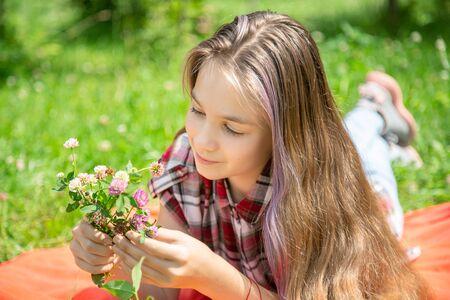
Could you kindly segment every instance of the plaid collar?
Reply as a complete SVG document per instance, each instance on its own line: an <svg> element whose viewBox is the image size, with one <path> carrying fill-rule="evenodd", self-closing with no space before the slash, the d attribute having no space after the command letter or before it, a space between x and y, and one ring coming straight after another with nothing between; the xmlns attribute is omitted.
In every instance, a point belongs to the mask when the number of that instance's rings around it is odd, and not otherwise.
<svg viewBox="0 0 450 300"><path fill-rule="evenodd" d="M206 198L208 203L204 203L209 206L210 200L210 196L213 195L218 202L220 208L230 207L232 213L235 218L237 214L246 221L252 224L257 224L264 212L266 207L269 202L272 195L272 190L270 173L271 167L271 160L266 165L251 191L242 199L237 204L232 200L230 187L227 179L209 180L200 175L204 184Z"/></svg>

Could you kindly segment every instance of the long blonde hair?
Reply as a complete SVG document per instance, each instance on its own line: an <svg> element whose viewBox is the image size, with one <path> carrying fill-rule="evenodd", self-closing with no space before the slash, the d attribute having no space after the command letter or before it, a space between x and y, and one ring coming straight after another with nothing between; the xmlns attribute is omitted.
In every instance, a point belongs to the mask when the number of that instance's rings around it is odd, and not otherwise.
<svg viewBox="0 0 450 300"><path fill-rule="evenodd" d="M220 67L242 96L242 101L261 112L271 129L273 145L272 162L273 197L266 209L262 225L265 252L281 299L354 299L365 298L414 299L426 297L426 290L419 278L412 270L398 242L389 229L378 207L377 199L364 174L359 157L343 125L342 120L330 91L316 44L304 27L288 16L266 11L236 17L231 23L223 25L212 37L202 42L190 51L186 60L183 83L184 89L190 95L202 65L211 62Z"/></svg>

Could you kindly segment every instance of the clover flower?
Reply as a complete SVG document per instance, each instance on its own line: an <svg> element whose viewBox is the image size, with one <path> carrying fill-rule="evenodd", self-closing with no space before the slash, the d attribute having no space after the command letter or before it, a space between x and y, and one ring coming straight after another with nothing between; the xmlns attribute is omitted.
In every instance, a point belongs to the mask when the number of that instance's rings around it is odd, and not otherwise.
<svg viewBox="0 0 450 300"><path fill-rule="evenodd" d="M127 172L125 171L119 170L121 171L117 171L114 176L114 179L120 179L128 183L129 181L129 176Z"/></svg>
<svg viewBox="0 0 450 300"><path fill-rule="evenodd" d="M103 152L107 152L111 150L112 146L111 142L108 140L104 140L100 141L98 145L98 149Z"/></svg>
<svg viewBox="0 0 450 300"><path fill-rule="evenodd" d="M119 195L123 193L127 187L129 183L119 178L114 178L111 183L109 187L109 191L110 195Z"/></svg>
<svg viewBox="0 0 450 300"><path fill-rule="evenodd" d="M93 174L88 174L87 180L87 184L92 184L92 185L97 183L97 179L95 175Z"/></svg>
<svg viewBox="0 0 450 300"><path fill-rule="evenodd" d="M131 223L135 229L139 231L145 228L146 223L147 223L149 218L147 215L135 214L132 218Z"/></svg>
<svg viewBox="0 0 450 300"><path fill-rule="evenodd" d="M72 149L78 147L79 145L79 143L77 139L75 138L69 138L63 145L64 147L68 149Z"/></svg>
<svg viewBox="0 0 450 300"><path fill-rule="evenodd" d="M146 206L149 200L148 197L147 193L143 190L142 189L139 189L134 193L133 197L136 201L137 204L139 208L142 208Z"/></svg>
<svg viewBox="0 0 450 300"><path fill-rule="evenodd" d="M96 179L95 175L86 173L79 173L77 177L79 178L84 185L91 184L96 184L97 182L97 177Z"/></svg>
<svg viewBox="0 0 450 300"><path fill-rule="evenodd" d="M107 167L103 165L99 165L94 168L95 175L97 179L101 180L107 177L107 173L108 168Z"/></svg>
<svg viewBox="0 0 450 300"><path fill-rule="evenodd" d="M77 177L78 177L83 184L87 184L88 179L89 175L88 173L79 173Z"/></svg>
<svg viewBox="0 0 450 300"><path fill-rule="evenodd" d="M151 225L153 226L150 226L146 232L149 237L154 238L158 236L158 227L155 225Z"/></svg>
<svg viewBox="0 0 450 300"><path fill-rule="evenodd" d="M62 172L58 172L60 173L57 173L56 177L59 179L61 179L65 177L65 174Z"/></svg>
<svg viewBox="0 0 450 300"><path fill-rule="evenodd" d="M164 166L159 162L153 162L152 164L151 162L149 169L153 176L158 177L162 175L164 171Z"/></svg>
<svg viewBox="0 0 450 300"><path fill-rule="evenodd" d="M78 177L73 179L69 182L69 190L73 192L76 192L82 189L83 188L83 184L81 180Z"/></svg>

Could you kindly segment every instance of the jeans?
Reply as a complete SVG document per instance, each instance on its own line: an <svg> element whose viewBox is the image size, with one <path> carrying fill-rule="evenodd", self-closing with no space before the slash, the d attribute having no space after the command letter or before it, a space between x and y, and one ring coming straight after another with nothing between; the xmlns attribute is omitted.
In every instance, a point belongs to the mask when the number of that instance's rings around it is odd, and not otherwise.
<svg viewBox="0 0 450 300"><path fill-rule="evenodd" d="M381 203L386 209L387 222L396 236L400 238L403 231L403 211L399 201L397 186L393 171L391 165L390 152L390 148L388 143L381 135L384 125L384 120L376 111L363 107L356 107L346 115L344 121L348 132L361 158L365 173L374 190L380 197Z"/></svg>

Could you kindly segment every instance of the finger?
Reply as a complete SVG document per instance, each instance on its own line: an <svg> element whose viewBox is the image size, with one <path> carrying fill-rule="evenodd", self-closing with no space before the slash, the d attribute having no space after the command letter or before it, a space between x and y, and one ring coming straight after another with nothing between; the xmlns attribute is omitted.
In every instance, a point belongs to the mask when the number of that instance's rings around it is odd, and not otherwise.
<svg viewBox="0 0 450 300"><path fill-rule="evenodd" d="M114 264L112 263L106 265L100 266L93 266L79 257L75 257L74 256L76 265L82 269L92 274L99 274L108 272L112 269Z"/></svg>
<svg viewBox="0 0 450 300"><path fill-rule="evenodd" d="M73 240L70 244L70 249L74 255L81 258L85 261L91 265L96 266L102 266L108 264L113 263L115 258L115 254L114 253L110 256L109 257L96 255L85 251L77 240Z"/></svg>
<svg viewBox="0 0 450 300"><path fill-rule="evenodd" d="M157 235L154 239L168 243L172 243L178 241L182 235L183 233L178 230L173 230L161 227L158 229L158 233Z"/></svg>
<svg viewBox="0 0 450 300"><path fill-rule="evenodd" d="M173 262L153 256L149 256L146 252L139 248L133 243L126 238L125 238L118 235L114 237L115 246L113 246L113 251L116 252L116 248L126 253L131 256L138 261L142 257L146 257L143 264L164 274L167 269L175 266Z"/></svg>
<svg viewBox="0 0 450 300"><path fill-rule="evenodd" d="M141 267L142 272L143 276L147 277L147 278L156 282L167 283L167 278L162 274L156 270L153 269L143 264ZM138 260L135 258L129 255L123 251L119 248L114 246L114 248L117 254L120 258L121 262L125 265L127 272L131 272L131 271L137 263L138 265ZM144 263L146 261L147 257L144 259Z"/></svg>
<svg viewBox="0 0 450 300"><path fill-rule="evenodd" d="M93 241L98 243L102 243L106 245L112 245L112 239L106 234L98 230L88 223L84 221L80 222L79 227L82 232L85 236Z"/></svg>
<svg viewBox="0 0 450 300"><path fill-rule="evenodd" d="M143 244L140 243L141 235L133 231L127 231L126 235L136 246L141 249L145 252L156 256L160 258L171 260L171 261L176 260L177 256L177 252L175 246L167 243L150 238L146 238Z"/></svg>
<svg viewBox="0 0 450 300"><path fill-rule="evenodd" d="M99 244L91 240L84 237L81 237L77 239L83 249L87 252L101 256L108 257L109 257L113 254L112 247L113 246L106 246L103 244Z"/></svg>

